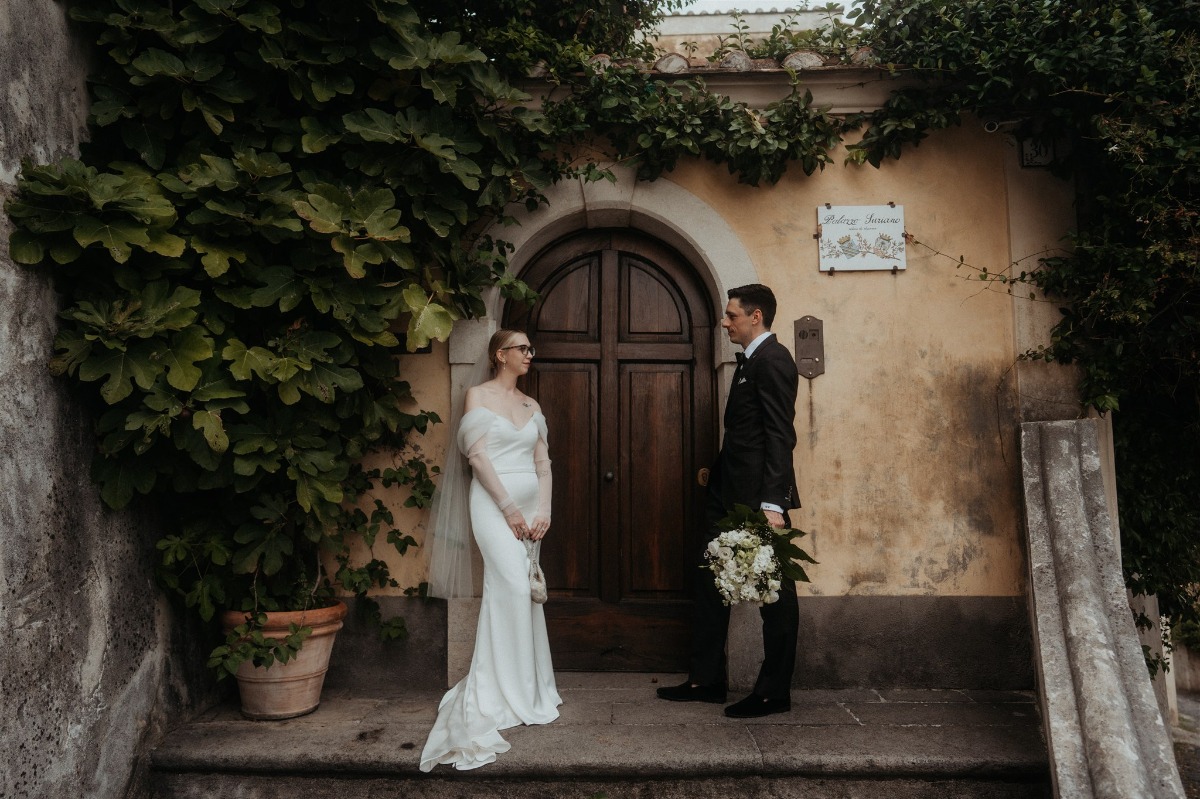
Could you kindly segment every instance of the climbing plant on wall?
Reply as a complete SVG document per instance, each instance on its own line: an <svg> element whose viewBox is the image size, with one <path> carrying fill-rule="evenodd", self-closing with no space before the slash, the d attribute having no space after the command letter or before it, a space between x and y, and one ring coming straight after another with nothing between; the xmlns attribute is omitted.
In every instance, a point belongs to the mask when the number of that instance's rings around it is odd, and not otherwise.
<svg viewBox="0 0 1200 799"><path fill-rule="evenodd" d="M15 226L9 248L14 260L50 270L64 303L51 369L72 380L97 409L97 450L92 474L106 503L116 509L148 496L162 510L161 580L208 620L220 609L292 610L325 602L339 586L365 597L368 588L396 584L381 557L353 558L355 542L407 550L416 541L396 527L390 509L367 494L375 483L408 485L411 505L424 505L432 488L429 463L412 455L388 468L366 469L362 457L380 448L403 452L406 435L439 420L413 405L395 356L447 337L455 320L483 313L482 292L494 286L518 302L530 291L505 271L505 245L480 234L514 203L537 205L541 187L571 171L563 135L587 132L593 111L612 108L586 89L543 115L509 81L535 63L588 84L599 80L584 62L601 47L618 59L648 52L634 34L654 22L657 3L629 3L624 8L511 0L454 6L401 0L288 0L186 0L168 5L146 0L91 0L71 4L71 15L94 44L89 137L78 159L24 167L17 196L6 206ZM685 93L659 87L636 136L641 155L656 173L671 162L655 155L671 130ZM700 95L693 91L708 152L723 147L717 125L743 134L760 124L746 108ZM769 135L737 145L748 179L781 172L780 143ZM239 646L218 648L212 665L231 673L243 657L288 656L288 650ZM824 148L832 122L797 96L777 113L789 125L809 116L820 122ZM609 95L645 93L626 68ZM754 150L770 155L770 168L757 166ZM403 634L402 620L390 620L385 633Z"/></svg>
<svg viewBox="0 0 1200 799"><path fill-rule="evenodd" d="M77 381L99 405L94 477L107 504L120 509L142 494L158 498L163 511L162 578L207 620L220 608L277 610L324 602L336 583L362 595L370 586L395 584L382 558L352 562L352 540L404 550L414 544L381 501L359 501L375 482L406 484L415 506L426 502L432 486L426 462L411 456L387 469L364 470L360 459L380 446L402 449L407 432L424 430L436 417L413 407L395 355L446 337L454 320L482 312L481 292L494 284L519 300L526 290L505 274L503 254L473 232L512 202L534 201L555 165L543 156L545 122L477 51L453 32L434 33L405 2L198 0L167 5L143 0L74 3L70 14L95 42L90 133L80 159L24 168L18 197L7 207L16 227L10 243L14 260L50 268L65 304L52 369ZM336 574L324 574L321 556L337 560ZM402 622L393 620L386 632L402 634Z"/></svg>

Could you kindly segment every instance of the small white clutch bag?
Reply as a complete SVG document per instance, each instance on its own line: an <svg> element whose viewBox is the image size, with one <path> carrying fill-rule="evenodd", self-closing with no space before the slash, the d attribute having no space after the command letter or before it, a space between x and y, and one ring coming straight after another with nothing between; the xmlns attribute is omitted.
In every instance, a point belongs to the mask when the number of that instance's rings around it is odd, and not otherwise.
<svg viewBox="0 0 1200 799"><path fill-rule="evenodd" d="M534 603L543 604L548 600L547 587L545 577L538 560L536 552L536 542L530 539L524 539L529 561L529 576L531 592L531 598Z"/></svg>

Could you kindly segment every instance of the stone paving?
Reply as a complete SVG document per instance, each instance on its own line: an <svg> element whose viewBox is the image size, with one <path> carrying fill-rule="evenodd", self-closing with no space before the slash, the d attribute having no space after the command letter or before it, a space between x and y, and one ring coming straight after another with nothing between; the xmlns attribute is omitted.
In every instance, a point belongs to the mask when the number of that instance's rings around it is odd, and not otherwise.
<svg viewBox="0 0 1200 799"><path fill-rule="evenodd" d="M1043 785L1048 778L1046 754L1040 734L1038 712L1033 693L1007 691L871 689L794 691L792 711L759 719L735 720L724 717L721 705L666 702L655 698L654 688L679 682L680 675L567 673L557 675L564 702L561 718L552 724L505 731L513 749L477 772L458 773L441 766L432 777L543 780L549 775L571 774L574 779L676 780L795 777L937 780L965 779ZM173 731L154 754L154 768L162 774L275 774L293 778L306 774L338 777L430 779L418 771L419 754L435 716L440 693L426 691L401 698L381 699L334 692L312 715L286 721L256 722L243 719L235 706L222 706ZM160 796L218 795L174 791Z"/></svg>

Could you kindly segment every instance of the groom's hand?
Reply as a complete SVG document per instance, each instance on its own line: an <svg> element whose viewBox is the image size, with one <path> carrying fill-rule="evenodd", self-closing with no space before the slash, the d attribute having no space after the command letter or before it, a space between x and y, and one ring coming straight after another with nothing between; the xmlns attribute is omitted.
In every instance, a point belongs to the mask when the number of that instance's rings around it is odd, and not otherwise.
<svg viewBox="0 0 1200 799"><path fill-rule="evenodd" d="M775 528L783 528L786 524L783 516L780 512L764 509L763 512L769 524Z"/></svg>

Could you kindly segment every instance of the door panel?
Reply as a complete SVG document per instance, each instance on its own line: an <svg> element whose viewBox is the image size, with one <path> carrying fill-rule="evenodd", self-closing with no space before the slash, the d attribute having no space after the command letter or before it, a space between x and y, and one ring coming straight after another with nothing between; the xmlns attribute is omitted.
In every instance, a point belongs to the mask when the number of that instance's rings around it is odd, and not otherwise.
<svg viewBox="0 0 1200 799"><path fill-rule="evenodd" d="M596 472L592 466L597 460L598 420L595 403L597 376L595 365L586 363L541 364L529 387L531 394L537 397L546 417L550 436L553 481L552 520L556 532L569 530L571 546L552 546L553 538L542 550L541 560L550 590L557 595L589 595L594 593L599 577L597 516L594 501L576 501L572 498L596 497Z"/></svg>
<svg viewBox="0 0 1200 799"><path fill-rule="evenodd" d="M552 594L546 612L556 669L685 670L689 643L690 607L703 499L694 474L712 460L715 433L712 357L713 306L689 265L674 251L648 237L628 231L591 231L554 244L533 260L521 277L542 295L534 307L509 307L504 324L526 330L539 351L525 389L538 399L549 423L554 486L551 530L543 544L542 561Z"/></svg>
<svg viewBox="0 0 1200 799"><path fill-rule="evenodd" d="M680 465L689 461L690 403L689 376L682 365L636 364L623 369L623 407L630 409L623 419L622 430L626 499L622 506L627 510L622 544L624 581L622 595L639 597L680 596L690 587L684 572L689 562L684 533L690 516L688 505L690 487L679 480ZM662 419L678 418L678 424L661 424Z"/></svg>

